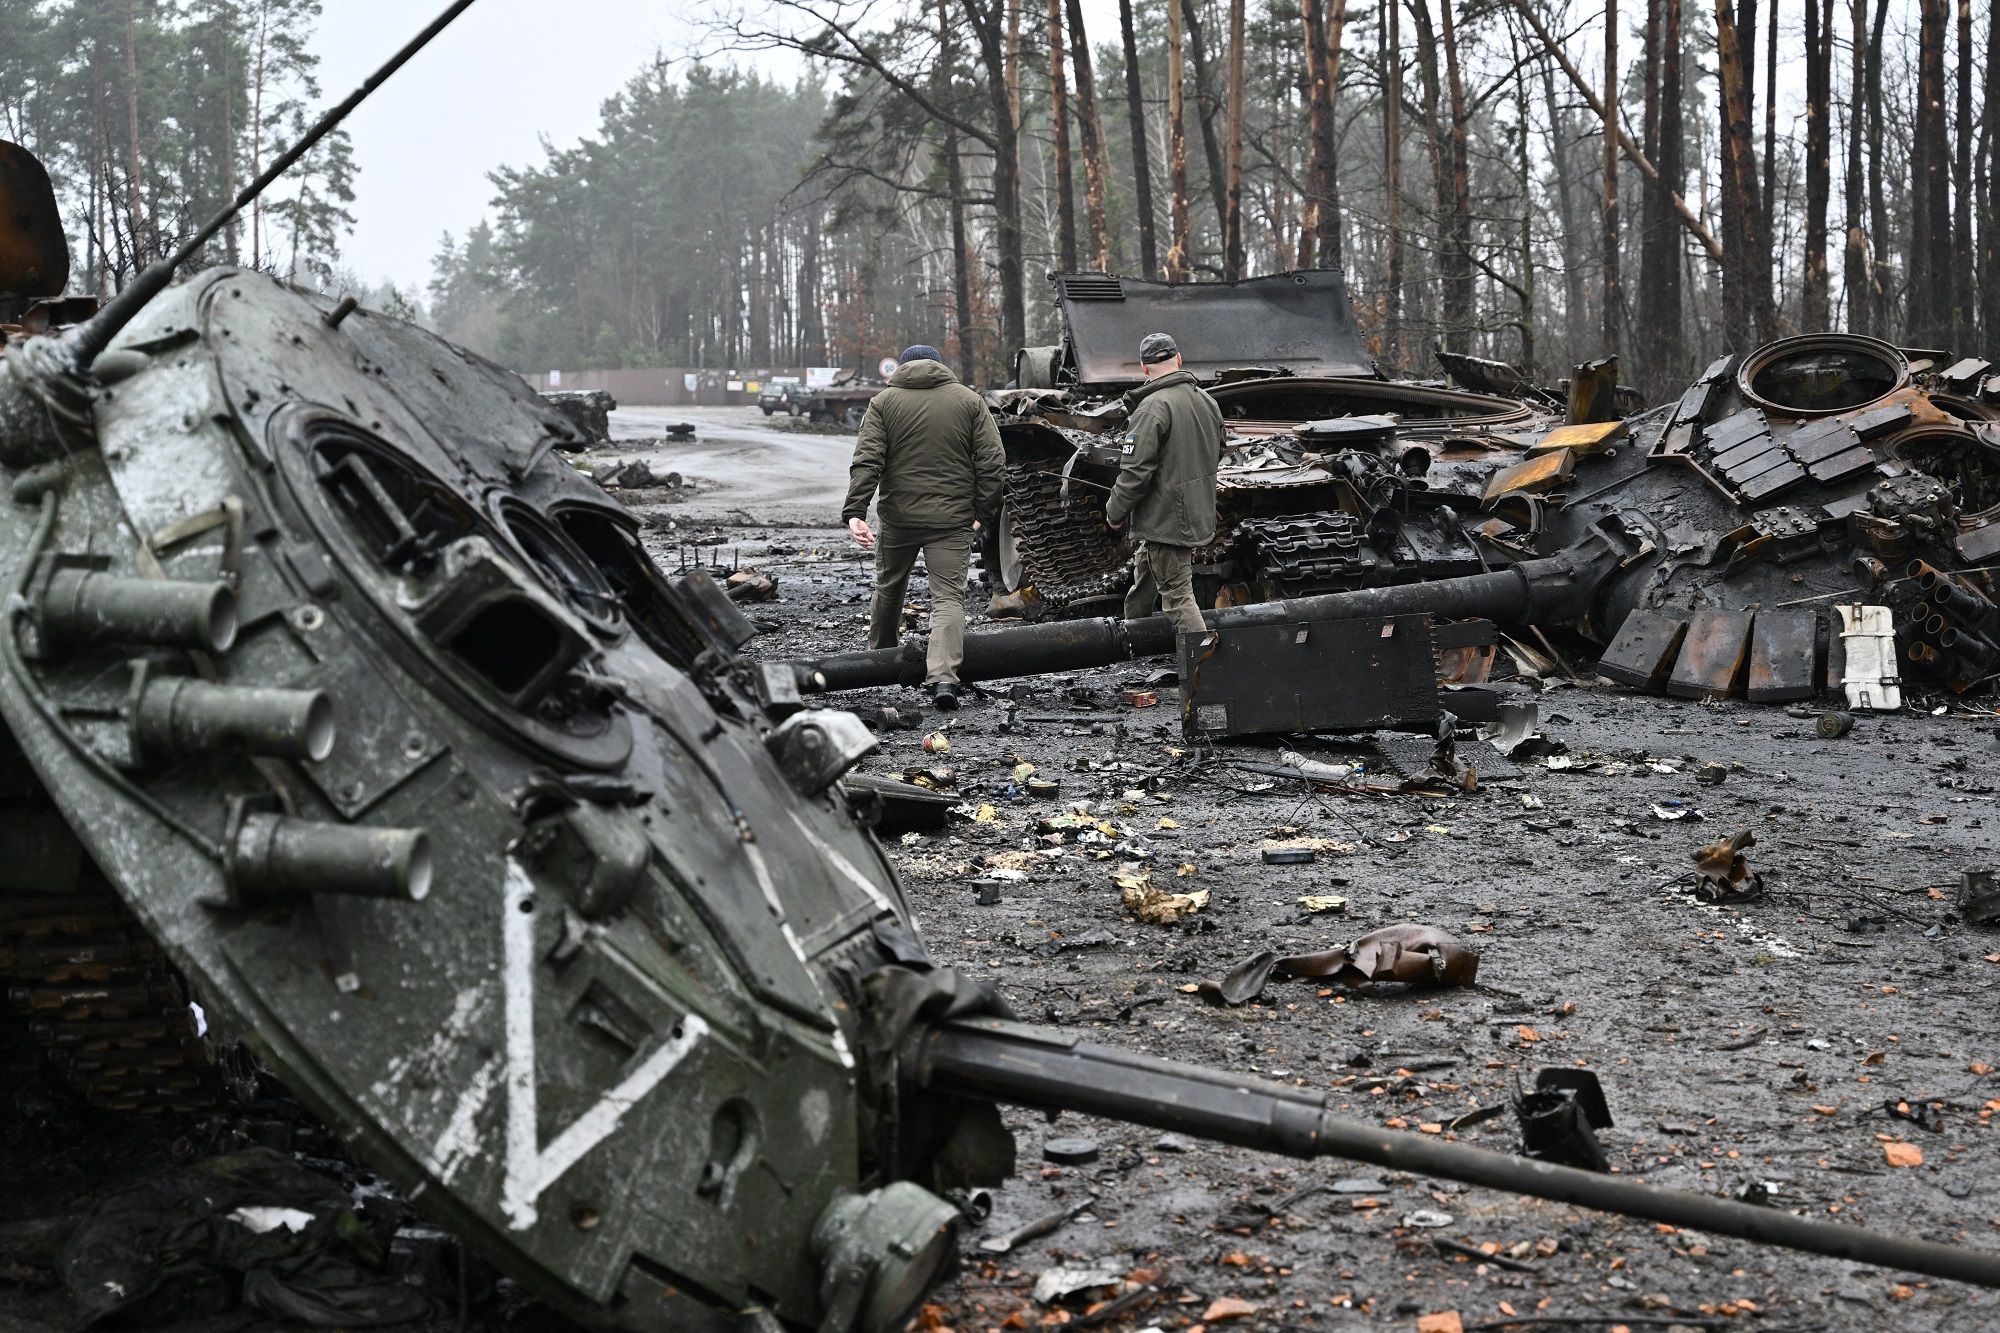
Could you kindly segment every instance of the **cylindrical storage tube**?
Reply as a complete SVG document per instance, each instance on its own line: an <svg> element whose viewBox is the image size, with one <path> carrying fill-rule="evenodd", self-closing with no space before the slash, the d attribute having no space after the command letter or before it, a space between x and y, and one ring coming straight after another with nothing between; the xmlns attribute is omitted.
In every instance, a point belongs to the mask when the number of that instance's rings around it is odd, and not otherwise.
<svg viewBox="0 0 2000 1333"><path fill-rule="evenodd" d="M417 829L396 829L320 822L267 813L245 814L235 838L230 867L232 892L244 899L289 899L324 893L419 901L427 895L434 870L427 832Z"/></svg>
<svg viewBox="0 0 2000 1333"><path fill-rule="evenodd" d="M154 677L143 686L130 718L133 738L143 753L164 754L217 752L314 761L325 759L333 747L334 729L330 699L321 691L219 685L184 677Z"/></svg>
<svg viewBox="0 0 2000 1333"><path fill-rule="evenodd" d="M165 646L223 653L234 643L238 626L235 595L227 583L137 579L78 569L59 569L48 578L35 612L37 628L47 648L69 648L104 642Z"/></svg>

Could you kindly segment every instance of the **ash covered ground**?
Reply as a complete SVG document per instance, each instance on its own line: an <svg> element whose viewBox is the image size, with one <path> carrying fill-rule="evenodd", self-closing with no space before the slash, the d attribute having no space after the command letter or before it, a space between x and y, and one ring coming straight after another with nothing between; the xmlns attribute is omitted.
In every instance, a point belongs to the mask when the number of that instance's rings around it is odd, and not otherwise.
<svg viewBox="0 0 2000 1333"><path fill-rule="evenodd" d="M868 717L885 703L920 725L885 732L865 772L947 767L972 817L894 845L934 955L996 982L1021 1015L1109 1043L1326 1090L1353 1116L1507 1151L1519 1143L1512 1112L1452 1131L1456 1118L1502 1103L1546 1066L1584 1066L1600 1074L1616 1125L1599 1136L1616 1170L1667 1187L1722 1194L1768 1188L1777 1205L1940 1241L2000 1246L1993 1121L2000 1091L1991 995L2000 974L2000 932L1964 927L1953 912L1960 872L1993 859L1999 717L1938 699L1828 741L1784 707L1680 702L1567 682L1540 695L1541 729L1568 754L1472 796L1353 796L1233 768L1277 759L1275 745L1188 746L1170 689L1153 708L1130 708L1120 693L1166 664L1150 661L1036 680L1020 702L998 685L954 715L931 712L915 690L860 691L839 701ZM930 1316L949 1328L1029 1327L1084 1316L1092 1297L1038 1306L1031 1290L1054 1267L1156 1284L1159 1298L1097 1326L1130 1329L1238 1321L1238 1326L1416 1328L1421 1316L1456 1311L1466 1329L1532 1320L1861 1330L2000 1327L2000 1294L1334 1161L1306 1165L1088 1119L1010 1113L1022 1162ZM750 651L777 658L862 646L871 567L836 524L849 441L784 435L760 449L753 418L721 411L684 465L696 495L628 494L669 570L686 554L775 576L778 599L746 608L767 626ZM1189 991L1259 949L1304 953L1403 921L1447 930L1482 953L1476 987L1353 994L1304 982L1275 983L1253 1007L1214 1009ZM1704 906L1692 893L1694 849L1747 827L1766 896L1741 907ZM1208 907L1175 926L1147 925L1128 914L1114 876L1143 868L1163 889L1210 892ZM1080 803L1153 854L1141 868L1100 845L1049 845L1036 823ZM995 1258L978 1243L1082 1204L1059 1230ZM1313 864L1264 865L1262 845L1280 837L1317 841ZM1067 1167L1042 1160L1047 1139L1094 1139L1097 1161ZM1061 783L1053 800L1019 794L1018 763ZM1343 914L1313 916L1298 904L1312 894L1347 898ZM981 906L968 882L999 871L1001 901ZM1300 747L1336 762L1354 753L1332 742ZM933 729L951 738L948 755L923 751ZM1728 768L1719 786L1695 781L1710 762Z"/></svg>
<svg viewBox="0 0 2000 1333"><path fill-rule="evenodd" d="M1946 1242L2000 1248L1992 1114L2000 1108L2000 1044L1992 1035L2000 933L1962 926L1952 910L1962 870L1993 861L1999 715L1937 700L1822 741L1811 716L1744 704L1699 705L1568 683L1539 695L1541 730L1568 753L1470 796L1354 795L1238 769L1277 759L1276 745L1188 746L1171 691L1136 709L1120 693L1166 665L1150 661L1031 681L1022 701L996 686L954 715L934 713L915 690L866 691L837 701L867 716L888 704L918 725L884 732L866 772L946 767L969 814L944 831L892 842L935 957L994 981L1021 1015L1098 1041L1325 1090L1354 1117L1507 1151L1519 1143L1511 1111L1458 1126L1552 1065L1597 1071L1617 1124L1599 1136L1616 1170L1665 1186L1719 1194L1766 1188L1779 1206ZM1106 1122L1009 1112L1022 1162L922 1322L929 1328L1411 1328L1451 1312L1465 1329L1559 1327L1965 1330L2000 1327L2000 1294L1334 1161L1303 1164ZM745 408L618 413L619 442L579 462L646 460L684 485L625 491L661 564L752 565L777 579L777 598L745 608L766 626L751 651L778 658L861 646L872 566L836 523L852 437L788 431ZM71 1326L75 1315L47 1267L55 1247L92 1198L201 1152L176 1129L80 1121L57 1102L17 1086L15 1119L0 1140L10 1222L0 1226L0 1333ZM1316 950L1403 921L1437 927L1481 951L1476 987L1350 993L1303 981L1274 983L1259 1005L1219 1010L1189 992L1252 953ZM1766 897L1738 907L1706 907L1691 894L1693 849L1747 827ZM552 1333L569 1325L504 1292L425 1328ZM1207 907L1173 926L1130 916L1115 876L1141 871L1164 890L1209 893ZM1114 831L1052 846L1036 826L1080 802ZM295 1326L242 1311L173 1325L174 1333L266 1333ZM1063 1213L1062 1225L997 1257L980 1243ZM1265 865L1261 848L1276 838L1315 844L1312 864ZM1096 1161L1059 1166L1042 1152L1053 1138L1092 1139ZM1034 1286L1058 1269L1085 1285L1071 1298L1038 1304ZM1053 799L1019 793L1019 763L1061 786ZM649 442L683 418L699 427L694 442ZM1093 1305L1136 1288L1134 1305L1092 1320ZM1309 915L1306 896L1345 897L1343 913ZM1303 741L1316 758L1351 761L1352 747ZM973 879L999 880L999 902L979 904ZM934 729L950 737L947 755L922 749ZM1151 852L1142 863L1115 854L1118 840ZM1695 780L1709 763L1728 769L1719 786Z"/></svg>

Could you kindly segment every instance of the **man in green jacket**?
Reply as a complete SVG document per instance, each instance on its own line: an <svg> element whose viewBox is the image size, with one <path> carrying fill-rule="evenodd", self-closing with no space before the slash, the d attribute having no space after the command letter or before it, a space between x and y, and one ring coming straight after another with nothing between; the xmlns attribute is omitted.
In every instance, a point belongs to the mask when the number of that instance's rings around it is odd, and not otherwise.
<svg viewBox="0 0 2000 1333"><path fill-rule="evenodd" d="M933 347L918 344L905 350L887 388L870 402L860 426L843 516L858 546L877 551L877 573L870 615L869 645L877 650L897 645L906 588L919 552L927 565L931 603L931 625L926 662L926 683L938 708L957 708L957 672L964 655L964 602L972 532L996 519L1002 496L1004 460L997 424L979 395L959 382ZM881 531L873 532L865 518L871 499L876 499Z"/></svg>
<svg viewBox="0 0 2000 1333"><path fill-rule="evenodd" d="M1165 333L1150 333L1141 340L1140 359L1147 383L1125 395L1128 414L1120 475L1105 505L1106 521L1115 530L1128 530L1134 545L1134 582L1123 607L1127 620L1151 615L1157 603L1180 631L1199 632L1206 627L1192 588L1191 550L1214 539L1217 511L1217 472L1225 435L1221 410L1184 368L1175 341Z"/></svg>

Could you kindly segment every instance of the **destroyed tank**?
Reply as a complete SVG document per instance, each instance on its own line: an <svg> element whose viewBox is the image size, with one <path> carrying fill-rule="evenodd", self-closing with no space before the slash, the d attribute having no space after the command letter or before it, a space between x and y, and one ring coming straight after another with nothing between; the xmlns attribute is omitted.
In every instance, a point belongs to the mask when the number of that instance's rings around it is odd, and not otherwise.
<svg viewBox="0 0 2000 1333"><path fill-rule="evenodd" d="M1475 572L1400 558L1413 523L1382 512L1360 524L1333 587L1294 595L1282 579L1235 591L1209 583L1205 600L1213 629L1419 615L1446 620L1484 620L1565 637L1607 678L1659 694L1786 703L1836 691L1858 708L1897 708L1905 672L1959 694L1993 686L2000 669L2000 372L1987 358L1907 351L1873 338L1830 333L1797 336L1717 360L1671 405L1629 417L1558 425L1545 415L1533 429L1508 434L1515 451L1488 461L1475 493L1450 495L1440 511L1472 551ZM1114 617L999 629L967 637L965 679L977 681L1174 653L1179 646L1163 617L1125 622ZM921 670L921 644L835 655L793 664L802 688L831 690L914 681ZM1094 541L1113 559L1115 542L1096 512ZM1289 382L1281 377L1254 382L1275 392ZM1062 467L1082 470L1084 451Z"/></svg>
<svg viewBox="0 0 2000 1333"><path fill-rule="evenodd" d="M744 659L751 626L702 573L669 582L645 555L632 518L559 458L574 428L513 375L412 325L231 267L168 280L229 217L225 212L79 326L8 343L0 363L0 574L9 585L0 637L0 716L17 757L14 795L41 814L9 823L14 860L46 845L111 894L203 1006L422 1210L554 1306L595 1327L648 1332L712 1327L882 1333L898 1328L956 1258L954 1188L1003 1180L1014 1155L996 1103L1083 1111L1297 1157L1337 1156L1949 1277L2000 1284L1999 1257L1343 1121L1321 1093L1139 1056L1013 1022L996 993L927 958L901 877L867 826L872 798L843 779L874 739L852 714L804 706L791 670ZM331 113L237 207L338 121Z"/></svg>
<svg viewBox="0 0 2000 1333"><path fill-rule="evenodd" d="M1476 513L1486 478L1515 460L1561 404L1529 387L1513 398L1384 378L1371 358L1339 270L1305 270L1225 283L1172 284L1097 273L1061 273L1053 278L1063 337L1057 346L1023 349L1016 357L1014 387L990 393L1007 459L1005 502L982 559L996 608L1051 618L1113 611L1128 582L1129 545L1102 523L1103 503L1119 471L1125 392L1144 381L1136 350L1146 332L1167 331L1223 412L1228 433L1218 480L1218 533L1194 558L1198 594L1207 603L1293 597L1375 584L1475 573L1487 567L1462 518Z"/></svg>

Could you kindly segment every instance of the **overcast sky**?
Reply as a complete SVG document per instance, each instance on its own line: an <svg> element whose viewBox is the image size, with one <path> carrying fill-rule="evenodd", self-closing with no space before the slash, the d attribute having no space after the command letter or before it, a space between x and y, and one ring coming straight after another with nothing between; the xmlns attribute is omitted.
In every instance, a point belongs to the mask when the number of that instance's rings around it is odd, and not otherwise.
<svg viewBox="0 0 2000 1333"><path fill-rule="evenodd" d="M461 233L481 217L492 192L486 174L499 165L539 162L542 136L566 145L595 130L599 108L656 49L683 55L699 36L682 17L689 6L648 0L480 0L348 120L359 170L354 230L343 246L343 260L365 278L421 289L443 230ZM342 98L415 33L440 5L433 0L327 0L314 40L326 102Z"/></svg>
<svg viewBox="0 0 2000 1333"><path fill-rule="evenodd" d="M422 290L442 231L461 234L484 216L492 191L486 175L498 166L539 163L543 136L564 147L596 130L599 109L657 50L684 59L703 41L698 0L509 0L480 0L347 121L359 169L354 230L343 246L343 261L368 282L388 280L409 292ZM443 6L436 0L327 0L312 44L321 61L322 92L328 104L345 96ZM1117 0L1084 0L1085 20L1094 44L1116 39ZM789 76L798 68L788 57L762 56L767 72Z"/></svg>

